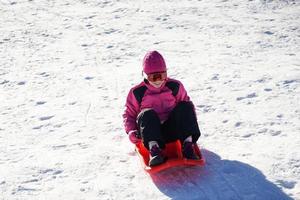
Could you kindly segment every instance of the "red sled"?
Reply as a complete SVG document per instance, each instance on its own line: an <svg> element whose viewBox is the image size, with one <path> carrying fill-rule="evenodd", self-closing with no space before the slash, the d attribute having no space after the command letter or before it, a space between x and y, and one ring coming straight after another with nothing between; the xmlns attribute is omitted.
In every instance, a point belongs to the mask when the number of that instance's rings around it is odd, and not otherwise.
<svg viewBox="0 0 300 200"><path fill-rule="evenodd" d="M197 160L193 160L184 158L182 152L182 146L180 140L175 140L177 141L166 144L166 148L163 150L163 154L167 157L167 161L159 165L150 167L148 164L149 162L149 152L142 143L137 144L135 148L141 161L141 163L145 171L149 173L154 173L170 168L177 166L186 165L195 166L195 165L199 166L203 166L205 164L205 160L202 155L200 150L197 144L193 146L196 154L201 159Z"/></svg>

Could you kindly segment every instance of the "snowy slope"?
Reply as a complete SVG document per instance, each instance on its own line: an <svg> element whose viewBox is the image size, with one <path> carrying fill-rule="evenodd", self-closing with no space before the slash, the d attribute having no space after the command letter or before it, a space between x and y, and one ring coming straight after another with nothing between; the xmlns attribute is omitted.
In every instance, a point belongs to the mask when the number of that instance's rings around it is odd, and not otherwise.
<svg viewBox="0 0 300 200"><path fill-rule="evenodd" d="M145 1L111 0L99 1L17 0L13 1L1 0L0 5L0 199L198 199L281 199L300 199L300 33L300 2L289 0L210 1L204 0ZM136 155L124 132L121 118L127 93L131 86L141 81L141 62L145 52L153 49L160 51L166 59L169 75L182 81L195 105L202 134L199 143L207 160L207 166L200 168L177 168L150 176L142 170Z"/></svg>

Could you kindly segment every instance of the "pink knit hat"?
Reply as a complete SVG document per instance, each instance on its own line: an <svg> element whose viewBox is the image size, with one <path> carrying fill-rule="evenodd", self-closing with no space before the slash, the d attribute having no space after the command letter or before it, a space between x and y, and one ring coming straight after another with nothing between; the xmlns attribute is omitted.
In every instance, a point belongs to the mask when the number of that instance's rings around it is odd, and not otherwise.
<svg viewBox="0 0 300 200"><path fill-rule="evenodd" d="M145 56L143 60L143 70L146 74L150 74L155 72L159 72L166 71L166 65L164 59L160 53L156 51L149 51Z"/></svg>

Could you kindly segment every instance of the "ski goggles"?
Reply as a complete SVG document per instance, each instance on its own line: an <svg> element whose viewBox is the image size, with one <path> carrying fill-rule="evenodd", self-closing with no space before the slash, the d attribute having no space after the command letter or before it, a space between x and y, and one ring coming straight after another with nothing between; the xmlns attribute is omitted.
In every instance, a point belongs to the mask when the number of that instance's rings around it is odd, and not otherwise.
<svg viewBox="0 0 300 200"><path fill-rule="evenodd" d="M167 76L167 72L165 71L161 72L157 72L149 74L146 74L147 80L151 82L162 81L166 80Z"/></svg>

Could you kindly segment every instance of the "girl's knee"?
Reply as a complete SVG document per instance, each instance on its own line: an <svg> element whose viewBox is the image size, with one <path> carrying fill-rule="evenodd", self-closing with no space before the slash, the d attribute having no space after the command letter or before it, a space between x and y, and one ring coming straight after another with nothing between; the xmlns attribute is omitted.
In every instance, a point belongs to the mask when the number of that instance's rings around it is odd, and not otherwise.
<svg viewBox="0 0 300 200"><path fill-rule="evenodd" d="M188 111L192 111L194 109L193 106L192 102L186 101L182 101L180 102L176 105L175 110L179 111L180 112L184 111L184 112Z"/></svg>
<svg viewBox="0 0 300 200"><path fill-rule="evenodd" d="M148 111L154 111L153 108L145 108L143 109L142 109L140 113L144 113Z"/></svg>
<svg viewBox="0 0 300 200"><path fill-rule="evenodd" d="M191 107L192 109L193 105L192 102L188 101L181 101L176 105L179 107Z"/></svg>
<svg viewBox="0 0 300 200"><path fill-rule="evenodd" d="M141 114L146 115L144 114L151 115L157 115L157 114L154 110L153 108L145 108L144 110L143 108L139 114L140 115Z"/></svg>
<svg viewBox="0 0 300 200"><path fill-rule="evenodd" d="M153 118L158 118L158 116L156 112L155 113L154 109L150 108L144 108L146 109L142 109L140 113L138 114L137 119L143 118L147 117L145 118L151 118L155 117Z"/></svg>

